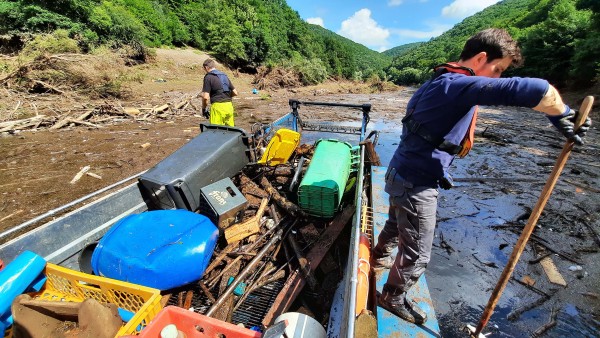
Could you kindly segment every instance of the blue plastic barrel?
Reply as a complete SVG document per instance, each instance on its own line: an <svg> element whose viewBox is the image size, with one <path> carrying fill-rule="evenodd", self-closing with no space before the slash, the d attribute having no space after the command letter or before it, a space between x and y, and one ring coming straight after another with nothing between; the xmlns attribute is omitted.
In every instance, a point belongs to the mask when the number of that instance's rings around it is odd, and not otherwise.
<svg viewBox="0 0 600 338"><path fill-rule="evenodd" d="M128 216L116 223L99 242L92 256L92 267L95 274L102 276L164 290L181 286L199 280L203 275L213 253L218 237L218 229L207 217L185 210L163 210L151 211Z"/></svg>

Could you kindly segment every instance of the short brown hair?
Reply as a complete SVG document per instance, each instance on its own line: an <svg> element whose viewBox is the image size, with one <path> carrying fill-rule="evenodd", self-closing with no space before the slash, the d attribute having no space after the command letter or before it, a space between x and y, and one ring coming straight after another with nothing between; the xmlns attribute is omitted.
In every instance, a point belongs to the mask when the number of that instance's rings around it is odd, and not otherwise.
<svg viewBox="0 0 600 338"><path fill-rule="evenodd" d="M203 67L208 67L209 69L216 68L217 64L213 59L209 58L205 60L203 64Z"/></svg>
<svg viewBox="0 0 600 338"><path fill-rule="evenodd" d="M510 56L512 59L512 65L516 67L521 65L523 61L520 49L517 43L505 29L491 28L480 31L467 40L460 55L460 60L466 61L481 52L486 52L489 62L493 60Z"/></svg>

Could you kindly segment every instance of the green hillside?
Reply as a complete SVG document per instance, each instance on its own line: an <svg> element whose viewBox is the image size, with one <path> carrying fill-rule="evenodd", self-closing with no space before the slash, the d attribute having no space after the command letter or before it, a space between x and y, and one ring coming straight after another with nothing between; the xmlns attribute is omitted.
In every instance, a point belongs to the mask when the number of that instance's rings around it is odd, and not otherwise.
<svg viewBox="0 0 600 338"><path fill-rule="evenodd" d="M0 36L27 33L46 33L58 29L66 30L71 38L76 39L82 51L88 51L100 45L118 46L123 44L142 45L147 47L170 46L191 46L208 52L231 67L251 71L262 65L270 66L285 65L297 70L308 84L322 81L327 77L337 77L365 79L375 74L384 77L383 69L389 66L391 59L321 28L306 23L282 0L71 0L20 0L12 1L0 0Z"/></svg>
<svg viewBox="0 0 600 338"><path fill-rule="evenodd" d="M171 46L191 46L206 51L231 67L249 72L255 71L260 66L293 68L305 84L318 83L329 77L363 80L375 78L389 79L398 84L413 84L422 82L430 76L430 68L442 62L456 60L467 38L481 29L492 27L506 28L521 44L526 61L524 67L510 71L507 75L534 76L546 78L558 86L586 86L598 80L600 70L600 0L504 0L466 19L440 36L427 42L399 46L382 53L378 53L316 25L308 24L282 0L0 0L0 47L0 52L17 52L32 34L47 33L58 30L72 40L80 52L89 52L100 46L119 47L127 44L137 51L146 47Z"/></svg>
<svg viewBox="0 0 600 338"><path fill-rule="evenodd" d="M422 42L416 42L412 43L406 44L392 48L383 52L382 53L382 54L393 58L398 57L403 55L412 49L424 43Z"/></svg>
<svg viewBox="0 0 600 338"><path fill-rule="evenodd" d="M533 76L545 78L558 86L572 85L577 86L585 86L598 80L600 72L600 1L594 0L506 0L487 8L481 12L466 19L442 35L411 50L395 59L387 71L393 81L398 84L409 84L420 83L430 77L432 67L443 62L457 60L465 41L474 33L482 29L494 27L507 29L520 43L525 61L525 66L510 71L505 75Z"/></svg>

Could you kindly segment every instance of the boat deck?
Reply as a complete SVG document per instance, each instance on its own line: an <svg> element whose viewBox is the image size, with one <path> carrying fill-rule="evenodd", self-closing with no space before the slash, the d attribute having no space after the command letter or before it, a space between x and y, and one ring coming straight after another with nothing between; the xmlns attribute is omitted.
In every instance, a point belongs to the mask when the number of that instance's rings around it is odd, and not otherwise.
<svg viewBox="0 0 600 338"><path fill-rule="evenodd" d="M423 275L409 293L409 297L416 302L427 313L428 319L424 325L418 325L407 322L379 307L376 310L378 326L378 337L441 337L439 326L427 284L425 276ZM387 167L372 167L372 190L374 233L375 241L383 228L388 215L389 200L387 195L384 191L385 182L384 178ZM377 290L381 291L388 277L389 269L378 273L376 277L376 284ZM395 255L397 251L396 249L393 254Z"/></svg>

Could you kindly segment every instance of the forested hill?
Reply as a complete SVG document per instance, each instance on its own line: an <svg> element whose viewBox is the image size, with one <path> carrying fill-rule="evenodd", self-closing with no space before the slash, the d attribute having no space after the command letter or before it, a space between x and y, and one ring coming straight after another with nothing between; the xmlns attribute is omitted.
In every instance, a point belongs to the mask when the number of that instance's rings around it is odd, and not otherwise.
<svg viewBox="0 0 600 338"><path fill-rule="evenodd" d="M415 43L411 43L395 47L385 51L381 53L383 54L394 58L405 54L406 53L410 50L424 43L422 42L413 42Z"/></svg>
<svg viewBox="0 0 600 338"><path fill-rule="evenodd" d="M591 82L598 81L600 74L600 0L504 0L466 19L440 36L412 49L395 59L387 72L393 81L399 84L419 83L431 77L431 68L440 63L457 60L465 41L474 33L482 29L493 27L506 28L520 43L525 60L524 66L510 71L505 75L532 76L545 78L557 86L588 86Z"/></svg>
<svg viewBox="0 0 600 338"><path fill-rule="evenodd" d="M296 69L307 83L319 82L328 77L337 77L365 79L375 76L385 78L384 70L390 65L391 58L362 46L331 32L305 22L282 0L53 0L0 0L0 34L4 35L22 32L32 33L47 32L58 29L67 30L70 37L75 38L84 51L99 45L140 44L147 47L168 46L192 46L210 53L223 62L234 68L250 70L262 65L282 65Z"/></svg>
<svg viewBox="0 0 600 338"><path fill-rule="evenodd" d="M573 85L586 86L599 79L600 69L600 0L504 0L466 19L442 35L427 42L393 48L383 53L378 53L322 28L305 22L282 0L4 0L0 0L0 42L0 52L16 52L20 40L11 38L22 34L60 32L60 36L69 36L83 53L105 45L116 47L126 44L138 47L175 46L191 46L206 51L231 67L249 71L256 70L259 66L292 68L304 84L318 83L329 77L361 80L374 79L388 79L398 84L419 84L430 77L432 66L443 62L456 60L467 38L481 29L492 27L505 28L520 42L525 59L525 67L510 71L507 75L533 76L546 78L558 86Z"/></svg>

